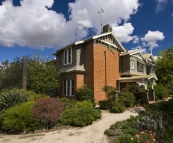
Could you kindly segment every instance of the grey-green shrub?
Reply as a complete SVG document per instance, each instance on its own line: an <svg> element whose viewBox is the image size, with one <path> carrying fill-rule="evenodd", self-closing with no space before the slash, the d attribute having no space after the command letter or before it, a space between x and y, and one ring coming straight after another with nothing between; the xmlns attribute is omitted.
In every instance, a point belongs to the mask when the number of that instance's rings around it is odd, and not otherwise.
<svg viewBox="0 0 173 143"><path fill-rule="evenodd" d="M35 102L31 101L33 102L29 102L18 105L7 110L6 110L4 118L2 124L2 130L6 132L13 133L19 133L25 131L32 131L41 128L41 125L35 121L32 114L31 113L31 109Z"/></svg>
<svg viewBox="0 0 173 143"><path fill-rule="evenodd" d="M28 101L28 96L20 91L21 90L15 89L12 90L1 92L0 99L0 112L5 111L7 109L16 105L19 105L20 104Z"/></svg>

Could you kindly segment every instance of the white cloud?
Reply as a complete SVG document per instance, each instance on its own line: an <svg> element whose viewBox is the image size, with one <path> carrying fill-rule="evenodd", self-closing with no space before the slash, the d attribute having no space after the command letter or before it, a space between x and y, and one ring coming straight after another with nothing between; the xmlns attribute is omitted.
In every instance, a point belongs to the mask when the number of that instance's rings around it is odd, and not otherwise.
<svg viewBox="0 0 173 143"><path fill-rule="evenodd" d="M125 42L126 43L134 39L135 38L137 38L137 36L131 36L132 32L133 34L134 27L130 24L132 23L125 23L124 25L120 26L113 26L112 29L116 36L119 40L121 42Z"/></svg>
<svg viewBox="0 0 173 143"><path fill-rule="evenodd" d="M70 43L76 40L79 40L86 37L88 34L88 29L92 27L97 34L101 32L100 23L100 17L98 13L100 6L104 9L103 20L103 25L110 24L115 31L121 31L124 36L119 35L120 40L123 42L127 42L133 39L133 36L130 36L133 32L134 29L131 23L126 23L130 18L131 15L136 13L138 9L139 5L138 0L120 0L122 1L116 0L86 0L78 0L73 3L69 3L69 14L70 20L66 22L66 18L61 14L47 9L46 7L50 7L54 4L54 0L20 0L21 6L14 7L11 0L5 0L0 7L0 35L4 38L0 38L0 45L4 46L11 47L17 44L21 46L27 46L35 48L44 48L61 47ZM123 21L125 21L124 25L119 27L117 26ZM115 33L117 35L121 33Z"/></svg>
<svg viewBox="0 0 173 143"><path fill-rule="evenodd" d="M167 6L168 0L156 0L157 4L156 8L156 12L163 12L165 8L166 4Z"/></svg>
<svg viewBox="0 0 173 143"><path fill-rule="evenodd" d="M145 46L149 46L150 48L150 49L160 46L156 43L159 41L160 41L164 40L165 36L164 36L163 32L157 31L151 31L149 30L145 36L141 38L141 41L143 41L142 45Z"/></svg>
<svg viewBox="0 0 173 143"><path fill-rule="evenodd" d="M139 37L135 36L134 37L133 43L135 44L139 43Z"/></svg>

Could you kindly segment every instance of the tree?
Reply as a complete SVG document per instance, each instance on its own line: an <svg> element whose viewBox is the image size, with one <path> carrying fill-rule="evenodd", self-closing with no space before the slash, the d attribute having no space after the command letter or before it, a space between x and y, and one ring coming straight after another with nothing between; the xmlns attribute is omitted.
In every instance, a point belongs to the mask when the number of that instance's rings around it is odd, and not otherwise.
<svg viewBox="0 0 173 143"><path fill-rule="evenodd" d="M27 79L27 89L31 90L37 93L46 94L51 90L56 88L57 86L58 88L58 77L59 73L56 68L55 65L54 61L50 61L49 58L44 58L46 59L41 58L41 56L37 54L35 54L34 58L28 61Z"/></svg>
<svg viewBox="0 0 173 143"><path fill-rule="evenodd" d="M3 62L2 63L1 67L0 68L0 90L3 89L19 88L21 87L22 75L22 59L21 59L18 57L16 57L13 62L9 63L9 61L7 60Z"/></svg>
<svg viewBox="0 0 173 143"><path fill-rule="evenodd" d="M160 53L156 62L157 62L157 68L158 66L156 73L156 74L158 78L158 83L163 85L164 86L168 89L170 93L173 93L173 87L172 89L173 85L173 47L172 47L168 48L169 49L163 51Z"/></svg>
<svg viewBox="0 0 173 143"><path fill-rule="evenodd" d="M46 94L52 89L55 89L57 86L58 88L58 76L59 72L57 70L55 66L55 62L50 60L48 59L50 58L44 58L43 60L39 54L35 54L35 56L34 57L28 56L27 59L28 63L27 68L27 90L31 90L37 93ZM1 63L3 64L0 66L0 90L4 89L21 88L22 86L22 67L23 59L18 57L16 58L15 58L13 62L9 63L7 59L5 62Z"/></svg>

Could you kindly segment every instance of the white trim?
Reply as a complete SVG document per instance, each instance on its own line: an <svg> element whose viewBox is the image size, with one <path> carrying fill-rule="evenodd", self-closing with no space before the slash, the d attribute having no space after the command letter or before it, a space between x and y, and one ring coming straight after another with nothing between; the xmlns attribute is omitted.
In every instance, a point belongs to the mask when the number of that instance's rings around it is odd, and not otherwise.
<svg viewBox="0 0 173 143"><path fill-rule="evenodd" d="M77 45L85 42L83 41L77 41L73 44Z"/></svg>
<svg viewBox="0 0 173 143"><path fill-rule="evenodd" d="M118 48L118 47L114 45L113 44L103 40L99 39L98 40L100 41L107 44L112 46L116 48L117 50Z"/></svg>
<svg viewBox="0 0 173 143"><path fill-rule="evenodd" d="M98 35L92 37L92 39L94 39L104 36L111 34L113 32L109 32L107 33L106 33Z"/></svg>
<svg viewBox="0 0 173 143"><path fill-rule="evenodd" d="M159 80L154 76L152 76L147 79L150 80L152 78L157 79L155 80Z"/></svg>

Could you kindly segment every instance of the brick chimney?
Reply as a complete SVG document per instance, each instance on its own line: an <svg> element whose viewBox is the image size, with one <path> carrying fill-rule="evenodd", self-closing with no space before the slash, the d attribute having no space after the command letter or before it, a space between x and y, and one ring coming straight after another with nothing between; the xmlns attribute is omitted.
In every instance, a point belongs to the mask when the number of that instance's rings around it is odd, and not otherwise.
<svg viewBox="0 0 173 143"><path fill-rule="evenodd" d="M108 24L104 26L103 27L103 33L111 32L110 27L110 25Z"/></svg>

